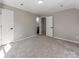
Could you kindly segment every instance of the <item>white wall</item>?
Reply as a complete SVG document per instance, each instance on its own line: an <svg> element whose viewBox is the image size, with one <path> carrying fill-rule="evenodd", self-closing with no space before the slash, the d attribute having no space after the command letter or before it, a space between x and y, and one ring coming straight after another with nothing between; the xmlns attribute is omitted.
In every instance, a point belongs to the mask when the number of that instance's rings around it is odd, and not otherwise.
<svg viewBox="0 0 79 59"><path fill-rule="evenodd" d="M54 27L55 25L54 32L54 36L60 38L62 38L68 40L79 42L79 10L75 9L70 9L68 10L67 10L59 12L53 14L54 16Z"/></svg>

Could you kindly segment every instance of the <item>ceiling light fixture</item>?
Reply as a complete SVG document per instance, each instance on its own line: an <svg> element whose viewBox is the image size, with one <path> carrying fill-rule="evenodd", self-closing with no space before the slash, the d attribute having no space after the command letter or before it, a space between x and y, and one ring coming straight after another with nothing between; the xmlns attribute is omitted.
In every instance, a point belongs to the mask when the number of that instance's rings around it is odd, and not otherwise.
<svg viewBox="0 0 79 59"><path fill-rule="evenodd" d="M45 0L38 0L38 4L42 4L44 1Z"/></svg>

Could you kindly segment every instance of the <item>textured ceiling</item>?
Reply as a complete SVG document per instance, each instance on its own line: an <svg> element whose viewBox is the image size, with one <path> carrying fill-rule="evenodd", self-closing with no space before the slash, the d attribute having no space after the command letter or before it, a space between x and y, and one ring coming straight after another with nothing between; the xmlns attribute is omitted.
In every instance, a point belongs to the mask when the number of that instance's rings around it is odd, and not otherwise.
<svg viewBox="0 0 79 59"><path fill-rule="evenodd" d="M74 8L79 8L79 0L44 0L44 3L42 4L38 4L37 1L39 0L2 0L3 3L7 5L15 7L21 9L34 13L40 15L50 15L54 12L56 12L67 9ZM23 3L23 6L22 6L19 4Z"/></svg>

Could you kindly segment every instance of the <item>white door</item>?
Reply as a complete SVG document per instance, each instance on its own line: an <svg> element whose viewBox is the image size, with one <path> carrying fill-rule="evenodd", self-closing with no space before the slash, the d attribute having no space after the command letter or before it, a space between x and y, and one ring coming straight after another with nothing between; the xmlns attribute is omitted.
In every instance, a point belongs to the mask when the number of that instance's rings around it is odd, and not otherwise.
<svg viewBox="0 0 79 59"><path fill-rule="evenodd" d="M14 12L10 10L6 9L2 9L2 44L6 44L12 42L14 39Z"/></svg>
<svg viewBox="0 0 79 59"><path fill-rule="evenodd" d="M54 29L53 25L54 27L53 22L53 16L50 16L46 17L46 36L47 36L53 37L54 35L54 31L53 33Z"/></svg>
<svg viewBox="0 0 79 59"><path fill-rule="evenodd" d="M2 31L1 19L1 9L0 11L0 47L1 45L2 40L1 37L2 32L1 29Z"/></svg>

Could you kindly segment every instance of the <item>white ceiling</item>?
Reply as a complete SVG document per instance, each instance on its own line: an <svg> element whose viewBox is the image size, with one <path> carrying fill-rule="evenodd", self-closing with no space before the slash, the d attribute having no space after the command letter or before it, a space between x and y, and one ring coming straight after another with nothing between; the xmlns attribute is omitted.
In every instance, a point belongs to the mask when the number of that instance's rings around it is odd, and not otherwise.
<svg viewBox="0 0 79 59"><path fill-rule="evenodd" d="M74 8L79 8L79 0L44 0L44 3L42 4L38 4L37 1L39 0L2 0L4 4L12 6L18 8L31 12L39 15L50 15L54 12L57 12L65 9ZM23 3L25 5L22 6L19 4ZM62 5L63 5L63 7L59 7Z"/></svg>

